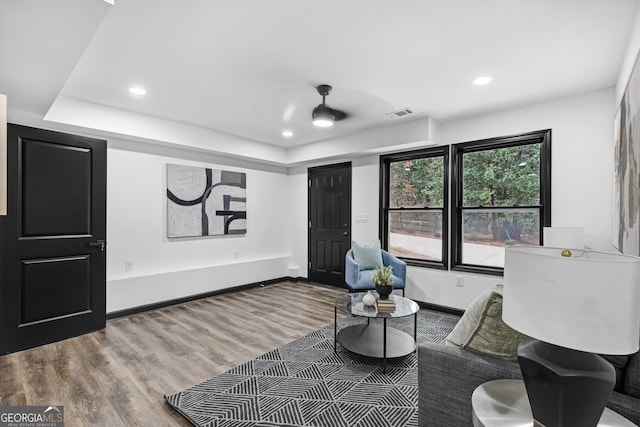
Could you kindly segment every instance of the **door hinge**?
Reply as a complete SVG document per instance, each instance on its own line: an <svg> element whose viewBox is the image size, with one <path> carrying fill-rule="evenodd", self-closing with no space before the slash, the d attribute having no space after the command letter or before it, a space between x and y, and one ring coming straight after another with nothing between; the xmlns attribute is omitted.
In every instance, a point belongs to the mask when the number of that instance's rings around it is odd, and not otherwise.
<svg viewBox="0 0 640 427"><path fill-rule="evenodd" d="M312 186L312 181L310 178L308 182L309 188L313 187Z"/></svg>
<svg viewBox="0 0 640 427"><path fill-rule="evenodd" d="M313 262L309 261L308 266L309 269L313 268L312 267L312 263Z"/></svg>
<svg viewBox="0 0 640 427"><path fill-rule="evenodd" d="M309 228L312 228L312 223L310 219L309 221L309 226L308 224Z"/></svg>

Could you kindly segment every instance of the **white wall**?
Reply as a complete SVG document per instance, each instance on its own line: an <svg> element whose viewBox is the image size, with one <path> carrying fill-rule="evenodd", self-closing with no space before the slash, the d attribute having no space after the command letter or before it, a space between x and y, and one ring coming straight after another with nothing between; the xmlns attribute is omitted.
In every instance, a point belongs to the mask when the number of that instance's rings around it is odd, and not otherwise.
<svg viewBox="0 0 640 427"><path fill-rule="evenodd" d="M613 167L613 139L614 89L610 88L601 90L479 116L461 118L439 123L438 143L449 144L552 128L552 224L556 226L576 226L585 228L590 246L602 250L611 250ZM407 297L444 306L463 309L481 292L501 282L501 277L441 271L427 268L409 267ZM379 157L373 156L353 160L352 181L352 210L353 240L368 242L378 239ZM298 243L292 248L293 258L306 261L306 227L303 235L297 227L292 239ZM306 198L306 179L302 178L302 170L291 174L290 190ZM297 220L306 225L306 204L295 205ZM356 223L359 214L368 214L368 223ZM463 286L457 286L457 278L462 278Z"/></svg>
<svg viewBox="0 0 640 427"><path fill-rule="evenodd" d="M307 169L301 168L289 172L288 183L288 196L291 200L288 225L291 231L289 235L288 244L292 254L290 265L295 274L290 274L294 277L308 277L308 216L307 212L308 198Z"/></svg>
<svg viewBox="0 0 640 427"><path fill-rule="evenodd" d="M352 240L367 244L378 239L379 229L379 191L372 192L368 190L371 187L379 188L379 156L369 156L367 157L355 159L352 163ZM363 192L362 189L368 189Z"/></svg>
<svg viewBox="0 0 640 427"><path fill-rule="evenodd" d="M136 142L109 140L108 161L107 311L112 312L134 307L289 275L307 277L307 166L288 170L181 150L156 148L157 152L140 152L131 148ZM599 249L610 249L613 160L612 124L614 109L614 89L602 90L480 116L462 118L438 124L438 142L447 144L552 128L552 223L557 226L584 226L587 230L590 244ZM177 163L247 172L248 234L244 236L167 240L166 235L165 163ZM445 272L426 268L409 267L407 297L452 308L465 308L478 293L500 282L500 277ZM367 243L378 238L379 180L379 156L373 155L352 159L352 239ZM133 260L134 271L125 271L126 260ZM458 276L463 278L464 286L456 286ZM366 217L366 223L356 220Z"/></svg>
<svg viewBox="0 0 640 427"><path fill-rule="evenodd" d="M580 226L586 228L587 242L595 250L616 251L612 245L613 149L613 117L640 49L640 6L636 11L636 24L632 33L615 89L610 88L474 117L466 117L443 122L432 122L429 127L430 139L442 145L544 129L552 128L552 224L556 226ZM441 271L409 266L407 295L423 301L456 308L465 308L478 293L501 282L500 277ZM352 239L367 243L378 238L379 156L370 156L353 160L352 183ZM305 265L307 248L306 227L303 236L296 228L292 256ZM306 197L306 168L301 176L301 169L291 174L290 191L300 191L299 197ZM306 207L297 206L300 223L306 224ZM368 216L368 223L356 223L356 217L363 214ZM456 280L461 277L464 283L462 287L456 286ZM305 268L300 275L305 276Z"/></svg>
<svg viewBox="0 0 640 427"><path fill-rule="evenodd" d="M615 250L611 244L612 225L613 175L613 129L614 101L613 88L597 91L479 116L462 118L440 123L439 132L439 142L448 144L514 134L543 129L552 129L552 225L584 227L587 235L587 243L595 249L610 251ZM481 291L501 282L501 277L432 271L426 269L410 268L409 273L410 295L416 299L450 307L463 308ZM464 284L461 288L456 285L456 277L462 277Z"/></svg>
<svg viewBox="0 0 640 427"><path fill-rule="evenodd" d="M107 225L107 313L148 304L260 281L287 276L290 252L288 231L290 222L287 213L292 203L307 206L303 200L290 200L287 190L289 182L286 173L281 173L215 163L212 156L197 155L201 158L208 158L208 162L192 160L193 154L183 158L110 148L108 152ZM242 236L166 239L166 163L173 163L247 172L247 234ZM124 271L127 259L133 262L133 271ZM110 141L110 146L126 146L126 143Z"/></svg>
<svg viewBox="0 0 640 427"><path fill-rule="evenodd" d="M613 131L614 101L612 88L554 100L496 113L442 123L440 129L441 143L453 143L544 129L552 129L552 225L584 227L591 243L600 246L606 241L605 249L613 249L607 244L611 242L613 186Z"/></svg>
<svg viewBox="0 0 640 427"><path fill-rule="evenodd" d="M616 109L621 100L632 70L637 58L640 53L640 2L636 9L635 18L636 23L630 36L625 56L622 62L615 89L615 103Z"/></svg>

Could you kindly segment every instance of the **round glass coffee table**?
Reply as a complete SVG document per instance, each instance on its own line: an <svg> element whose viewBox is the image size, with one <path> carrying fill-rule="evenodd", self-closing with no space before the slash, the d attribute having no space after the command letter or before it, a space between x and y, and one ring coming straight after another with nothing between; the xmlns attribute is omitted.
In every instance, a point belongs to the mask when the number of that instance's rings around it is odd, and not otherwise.
<svg viewBox="0 0 640 427"><path fill-rule="evenodd" d="M349 351L364 356L383 359L383 370L386 371L387 359L403 357L416 351L417 327L417 314L420 308L417 303L407 298L396 295L389 295L389 300L394 303L396 307L388 308L378 307L378 302L373 306L365 306L362 300L366 292L348 294L340 297L336 300L334 308L334 348L337 352L337 343ZM413 336L395 328L387 326L387 319L404 317L414 315L414 327ZM348 326L338 331L337 322L337 315L338 311L354 316L368 318L366 323ZM372 323L370 318L377 318L382 319L382 326L378 322Z"/></svg>

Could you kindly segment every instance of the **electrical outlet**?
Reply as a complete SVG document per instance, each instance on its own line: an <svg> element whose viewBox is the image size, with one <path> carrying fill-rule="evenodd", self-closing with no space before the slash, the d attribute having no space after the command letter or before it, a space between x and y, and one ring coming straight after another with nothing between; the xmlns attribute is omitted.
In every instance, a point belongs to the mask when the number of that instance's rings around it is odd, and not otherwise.
<svg viewBox="0 0 640 427"><path fill-rule="evenodd" d="M355 218L355 222L358 223L368 223L368 215L366 214L356 214Z"/></svg>
<svg viewBox="0 0 640 427"><path fill-rule="evenodd" d="M464 276L457 275L455 276L456 282L456 286L459 287L464 287Z"/></svg>
<svg viewBox="0 0 640 427"><path fill-rule="evenodd" d="M125 271L133 271L134 269L134 261L130 259L126 260L125 261Z"/></svg>

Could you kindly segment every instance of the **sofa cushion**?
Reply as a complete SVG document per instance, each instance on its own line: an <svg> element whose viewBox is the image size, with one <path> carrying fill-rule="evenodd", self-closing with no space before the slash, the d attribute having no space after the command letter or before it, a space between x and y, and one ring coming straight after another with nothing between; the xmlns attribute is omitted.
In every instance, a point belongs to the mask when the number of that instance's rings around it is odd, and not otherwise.
<svg viewBox="0 0 640 427"><path fill-rule="evenodd" d="M625 378L624 385L624 391L626 394L636 398L640 398L640 352L636 352L631 358L626 368Z"/></svg>
<svg viewBox="0 0 640 427"><path fill-rule="evenodd" d="M631 356L627 355L601 355L603 358L611 363L615 370L616 376L616 380L614 388L614 391L624 392L624 385L626 368L629 362Z"/></svg>
<svg viewBox="0 0 640 427"><path fill-rule="evenodd" d="M383 263L381 251L380 241L377 241L369 245L363 245L354 241L352 246L354 259L358 263L361 270L371 270L377 267L382 267Z"/></svg>
<svg viewBox="0 0 640 427"><path fill-rule="evenodd" d="M452 345L497 357L513 360L517 360L517 348L519 344L526 336L511 328L502 321L502 287L496 287L481 294L471 303L454 329L445 339L447 344Z"/></svg>

